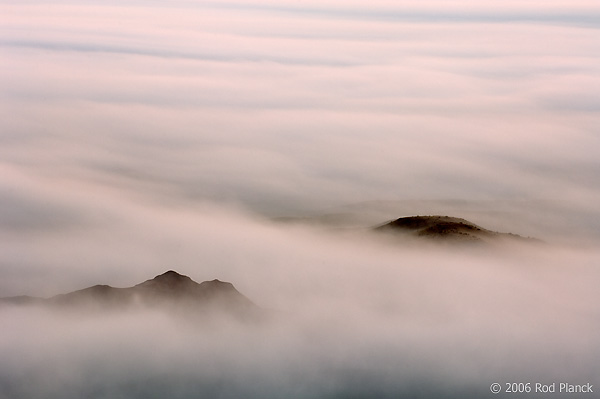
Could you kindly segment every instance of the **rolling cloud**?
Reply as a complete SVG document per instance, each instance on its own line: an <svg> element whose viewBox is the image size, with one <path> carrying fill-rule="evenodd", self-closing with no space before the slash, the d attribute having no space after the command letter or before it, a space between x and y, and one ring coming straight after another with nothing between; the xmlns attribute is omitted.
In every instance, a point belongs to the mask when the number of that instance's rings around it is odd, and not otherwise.
<svg viewBox="0 0 600 399"><path fill-rule="evenodd" d="M195 1L5 1L0 1L0 263L0 296L25 294L49 296L99 283L127 287L172 268L199 281L217 278L231 282L257 304L287 313L287 321L258 331L239 331L226 325L221 333L198 341L196 329L170 324L161 314L147 313L75 321L33 310L0 309L0 397L148 397L152 391L183 397L201 388L217 397L318 397L367 393L460 397L467 393L488 394L489 383L523 377L551 382L558 377L584 383L598 375L598 259L600 182L599 101L600 8L590 1L501 2L425 1L416 5L411 1ZM381 242L363 230L393 218L414 214L446 214L466 218L489 229L538 237L548 244L543 248L518 248L490 253L427 250ZM325 214L348 222L337 229L273 223L272 217L318 218ZM113 392L102 381L115 381ZM422 381L434 381L425 392Z"/></svg>

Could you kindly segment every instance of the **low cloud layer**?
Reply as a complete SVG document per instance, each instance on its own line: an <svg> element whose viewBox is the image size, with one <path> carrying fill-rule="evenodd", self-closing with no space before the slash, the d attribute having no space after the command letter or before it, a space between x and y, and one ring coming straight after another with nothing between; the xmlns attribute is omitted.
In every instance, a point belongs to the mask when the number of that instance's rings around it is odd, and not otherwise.
<svg viewBox="0 0 600 399"><path fill-rule="evenodd" d="M153 311L94 315L53 314L35 308L7 307L0 308L2 326L0 381L6 398L65 397L193 397L198 394L224 398L247 397L380 397L417 396L456 397L488 394L490 383L510 381L594 383L600 369L597 338L600 327L598 308L598 251L529 246L482 250L408 246L368 233L326 233L308 228L265 224L239 214L221 213L216 209L198 210L195 215L173 210L157 213L154 207L150 213L129 212L128 224L136 229L68 237L71 249L57 248L53 237L39 238L35 243L38 258L29 260L44 265L47 274L24 275L25 267L5 275L3 291L18 289L23 293L60 293L98 283L124 287L135 284L173 268L199 281L217 278L229 281L256 303L275 312L275 319L255 326L232 323L209 324L190 316L188 321Z"/></svg>

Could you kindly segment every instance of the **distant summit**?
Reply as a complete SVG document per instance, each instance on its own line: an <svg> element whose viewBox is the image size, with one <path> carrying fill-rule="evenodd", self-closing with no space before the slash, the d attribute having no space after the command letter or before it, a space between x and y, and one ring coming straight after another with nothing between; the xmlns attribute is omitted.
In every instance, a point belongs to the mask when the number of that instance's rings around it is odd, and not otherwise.
<svg viewBox="0 0 600 399"><path fill-rule="evenodd" d="M446 242L471 242L476 243L497 242L503 240L539 242L539 240L524 237L510 233L501 233L486 229L464 219L455 217L433 215L435 216L418 216L402 217L375 228L376 231L398 233L417 238L429 239Z"/></svg>
<svg viewBox="0 0 600 399"><path fill-rule="evenodd" d="M47 299L23 296L4 298L0 298L0 304L28 305L33 304L39 304L64 309L108 310L129 309L139 307L161 308L177 312L201 314L223 314L245 319L255 318L262 310L241 293L230 282L223 282L218 279L197 283L190 278L175 271L170 270L144 282L128 288L117 288L106 285L97 285L80 290L55 296Z"/></svg>
<svg viewBox="0 0 600 399"><path fill-rule="evenodd" d="M136 287L147 289L152 289L166 291L181 291L198 284L188 276L182 275L175 271L170 270L166 272L142 283L136 285Z"/></svg>

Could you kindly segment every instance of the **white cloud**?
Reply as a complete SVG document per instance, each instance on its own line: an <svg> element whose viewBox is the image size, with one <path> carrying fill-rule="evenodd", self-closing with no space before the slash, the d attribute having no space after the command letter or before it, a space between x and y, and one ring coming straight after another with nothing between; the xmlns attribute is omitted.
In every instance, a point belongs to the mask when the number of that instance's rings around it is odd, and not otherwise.
<svg viewBox="0 0 600 399"><path fill-rule="evenodd" d="M178 378L182 398L207 373L225 398L258 381L247 396L266 397L266 391L305 397L306 381L318 394L337 392L352 380L398 392L396 383L431 378L456 393L462 383L486 392L493 378L524 375L562 378L597 375L597 358L597 252L547 248L548 253L515 251L513 255L440 254L388 247L363 236L334 237L323 232L265 224L247 212L272 216L356 212L363 227L410 213L450 213L494 229L538 236L550 242L597 243L600 190L597 100L598 76L597 6L590 2L479 2L444 1L308 2L266 1L211 2L47 2L38 0L1 4L0 182L0 295L34 294L51 295L99 283L127 286L172 268L198 279L227 279L260 304L298 312L289 329L265 331L269 339L231 331L231 341L191 342L190 333L146 315L132 321L65 323L71 330L41 314L1 311L3 329L0 369L1 389L32 389L12 396L41 396L44 389L57 395L100 387L102 378L116 378L116 391L104 395L116 398L128 379L161 391L146 379ZM557 362L567 356L580 356L582 366L566 369ZM128 344L120 367L111 356L123 349L119 341ZM157 334L144 335L146 323L159 323ZM23 388L26 370L33 370L35 383ZM227 389L220 385L223 376L240 382ZM161 348L156 355L143 352L147 343ZM236 351L221 350L234 341ZM171 367L182 372L166 377ZM264 367L252 369L257 357ZM218 365L204 363L214 355ZM47 364L59 364L48 374Z"/></svg>

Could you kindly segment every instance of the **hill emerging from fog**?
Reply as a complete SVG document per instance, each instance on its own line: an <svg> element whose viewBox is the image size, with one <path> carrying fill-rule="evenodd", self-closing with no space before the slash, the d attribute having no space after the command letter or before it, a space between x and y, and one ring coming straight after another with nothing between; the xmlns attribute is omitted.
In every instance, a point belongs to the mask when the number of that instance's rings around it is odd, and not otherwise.
<svg viewBox="0 0 600 399"><path fill-rule="evenodd" d="M417 216L403 217L384 224L375 228L376 231L397 233L414 238L434 240L439 242L480 243L489 243L505 241L534 242L540 242L539 240L527 237L523 237L512 233L501 233L486 229L464 219L455 217L433 215L435 216Z"/></svg>
<svg viewBox="0 0 600 399"><path fill-rule="evenodd" d="M117 288L106 285L97 285L69 293L57 295L47 299L25 296L1 298L0 303L22 305L42 305L60 309L113 310L139 308L139 307L162 308L166 310L186 313L193 312L197 314L222 314L244 319L254 318L261 313L261 309L236 289L231 283L218 280L206 281L198 284L189 277L171 270L132 287L122 288Z"/></svg>

